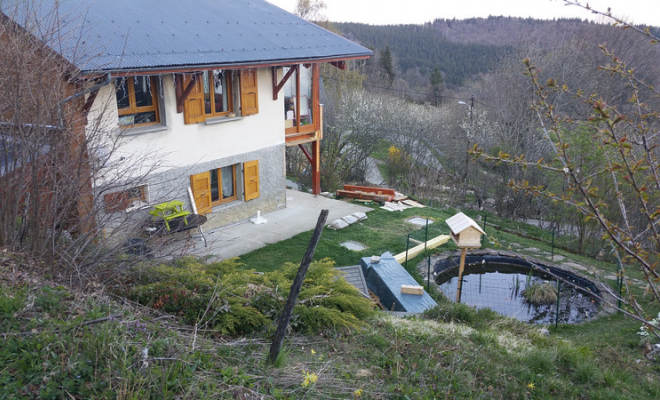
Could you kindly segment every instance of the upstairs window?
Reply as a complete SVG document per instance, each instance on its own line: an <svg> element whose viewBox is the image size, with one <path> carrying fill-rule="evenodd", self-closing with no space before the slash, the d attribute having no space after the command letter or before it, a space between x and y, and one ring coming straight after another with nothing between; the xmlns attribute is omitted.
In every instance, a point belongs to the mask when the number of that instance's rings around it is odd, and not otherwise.
<svg viewBox="0 0 660 400"><path fill-rule="evenodd" d="M156 77L141 76L120 78L115 80L115 88L120 128L128 128L160 124L160 120L158 98L158 85Z"/></svg>
<svg viewBox="0 0 660 400"><path fill-rule="evenodd" d="M221 70L203 71L202 80L204 100L204 112L207 117L222 116L226 116L233 111L232 82L231 73Z"/></svg>
<svg viewBox="0 0 660 400"><path fill-rule="evenodd" d="M292 68L294 71L283 87L284 97L284 103L285 125L287 133L311 131L316 129L316 119L315 110L317 109L318 101L317 95L318 91L318 63L308 67L301 65L297 65L290 67L285 67L283 72L285 76Z"/></svg>
<svg viewBox="0 0 660 400"><path fill-rule="evenodd" d="M218 117L232 117L239 113L236 106L233 92L235 87L239 87L240 94L241 110L240 114L244 116L258 113L258 107L256 77L256 71L245 71L237 72L229 70L209 70L195 74L187 74L183 76L182 85L185 89L196 76L193 86L184 103L184 119L186 124L205 122L208 119Z"/></svg>

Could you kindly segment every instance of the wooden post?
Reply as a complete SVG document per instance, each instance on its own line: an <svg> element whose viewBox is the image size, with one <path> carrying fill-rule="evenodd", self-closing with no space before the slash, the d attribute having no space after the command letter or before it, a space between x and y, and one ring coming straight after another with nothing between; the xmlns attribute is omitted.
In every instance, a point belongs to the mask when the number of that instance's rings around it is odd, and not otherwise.
<svg viewBox="0 0 660 400"><path fill-rule="evenodd" d="M456 302L460 304L461 297L462 285L462 281L465 264L465 263L467 248L462 248L461 250L461 254L458 279L457 291Z"/></svg>
<svg viewBox="0 0 660 400"><path fill-rule="evenodd" d="M278 357L295 304L302 287L303 282L310 264L317 245L319 241L323 228L328 216L329 210L322 210L319 216L314 232L307 249L296 276L291 286L291 290L278 324L278 327L275 333L268 357L268 362L274 364Z"/></svg>
<svg viewBox="0 0 660 400"><path fill-rule="evenodd" d="M320 172L320 160L321 156L320 151L320 139L315 141L311 142L312 152L312 172L312 194L317 195L321 193Z"/></svg>

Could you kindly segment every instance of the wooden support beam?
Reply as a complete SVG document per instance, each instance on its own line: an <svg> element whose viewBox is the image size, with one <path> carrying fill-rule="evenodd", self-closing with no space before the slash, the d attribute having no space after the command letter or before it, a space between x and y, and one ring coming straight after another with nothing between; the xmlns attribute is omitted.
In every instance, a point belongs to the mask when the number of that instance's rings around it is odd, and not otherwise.
<svg viewBox="0 0 660 400"><path fill-rule="evenodd" d="M299 144L298 146L306 157L310 164L313 164L313 158L309 151L305 148L304 144Z"/></svg>
<svg viewBox="0 0 660 400"><path fill-rule="evenodd" d="M462 281L465 265L466 254L467 250L466 248L462 248L461 251L459 270L458 281L457 286L456 303L460 303L461 299L462 285Z"/></svg>
<svg viewBox="0 0 660 400"><path fill-rule="evenodd" d="M343 60L339 61L334 61L330 62L331 65L340 69L341 70L345 70L346 68L346 62Z"/></svg>
<svg viewBox="0 0 660 400"><path fill-rule="evenodd" d="M87 120L88 114L97 96L100 89L100 88L96 90L91 92L88 97L82 108L82 113L84 124L87 125Z"/></svg>
<svg viewBox="0 0 660 400"><path fill-rule="evenodd" d="M184 104L185 101L194 87L198 78L201 76L201 73L195 73L190 81L186 87L177 98L177 113L183 112ZM180 84L177 87L177 93L179 89L183 84L183 79L182 75L178 75L180 76L179 80Z"/></svg>
<svg viewBox="0 0 660 400"><path fill-rule="evenodd" d="M315 196L321 193L320 172L321 167L320 164L321 155L320 152L320 141L311 142L312 152L312 192Z"/></svg>
<svg viewBox="0 0 660 400"><path fill-rule="evenodd" d="M277 81L277 68L275 67L272 68L273 90L273 100L277 100L279 92L286 83L293 73L297 71L298 65L292 66L279 83Z"/></svg>

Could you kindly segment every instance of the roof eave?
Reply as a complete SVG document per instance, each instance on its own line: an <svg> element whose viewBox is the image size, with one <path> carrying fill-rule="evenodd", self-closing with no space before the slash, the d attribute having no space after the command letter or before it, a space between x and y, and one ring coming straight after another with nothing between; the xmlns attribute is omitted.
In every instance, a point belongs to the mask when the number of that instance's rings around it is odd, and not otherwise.
<svg viewBox="0 0 660 400"><path fill-rule="evenodd" d="M151 67L119 69L106 69L83 71L83 75L88 76L96 76L109 73L113 75L147 75L155 73L160 74L171 73L192 72L213 69L238 69L254 67L278 67L298 64L343 61L348 61L366 59L372 56L373 52L349 55L298 58L294 58L274 60L252 61L225 63L176 65Z"/></svg>

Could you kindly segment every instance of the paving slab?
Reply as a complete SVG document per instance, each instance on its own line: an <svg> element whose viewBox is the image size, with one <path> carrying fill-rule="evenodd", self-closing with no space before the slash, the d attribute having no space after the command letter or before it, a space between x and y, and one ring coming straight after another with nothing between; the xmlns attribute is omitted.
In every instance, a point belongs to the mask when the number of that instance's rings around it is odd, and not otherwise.
<svg viewBox="0 0 660 400"><path fill-rule="evenodd" d="M221 260L239 256L273 243L288 239L300 233L313 230L318 220L321 210L328 209L329 213L326 224L336 219L358 212L368 212L373 209L361 205L287 189L286 194L286 208L267 213L261 215L268 221L263 224L256 225L246 220L239 223L216 229L205 233L208 244L206 248L201 238L192 241L190 253L199 256L206 256L211 255Z"/></svg>

